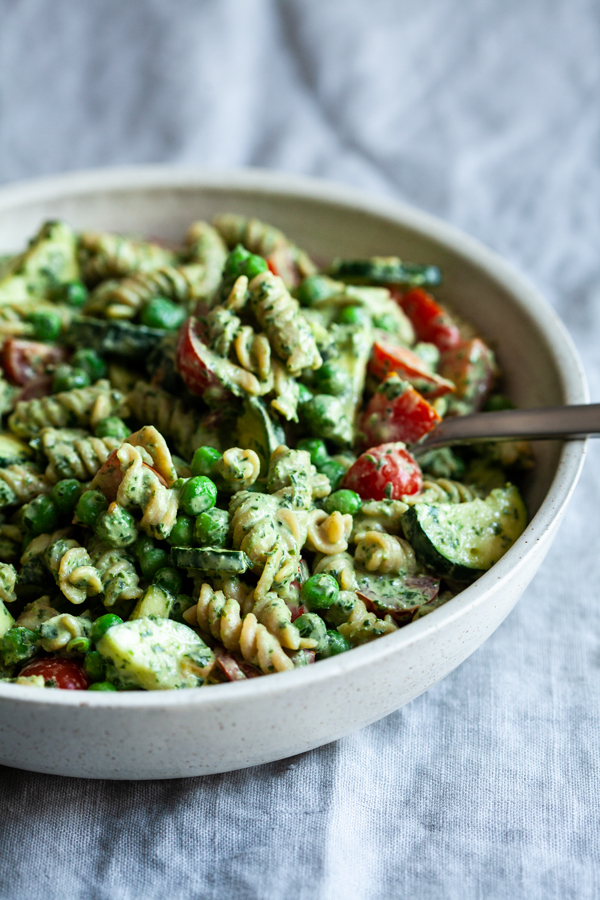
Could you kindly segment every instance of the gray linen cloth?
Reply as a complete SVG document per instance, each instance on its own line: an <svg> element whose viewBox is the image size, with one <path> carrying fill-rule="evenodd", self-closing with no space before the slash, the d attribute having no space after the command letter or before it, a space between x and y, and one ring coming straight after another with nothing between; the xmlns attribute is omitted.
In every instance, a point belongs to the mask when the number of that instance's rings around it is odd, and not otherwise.
<svg viewBox="0 0 600 900"><path fill-rule="evenodd" d="M526 272L565 319L585 362L594 399L599 399L600 283L600 11L595 0L204 0L129 0L0 0L0 181L99 165L144 162L263 166L332 178L419 205L472 233ZM487 643L446 680L403 709L349 738L287 761L226 775L168 782L120 783L73 781L2 768L0 896L3 900L199 900L234 897L238 900L384 900L388 898L588 899L600 896L599 845L600 622L598 592L599 453L595 446L552 552L515 611Z"/></svg>

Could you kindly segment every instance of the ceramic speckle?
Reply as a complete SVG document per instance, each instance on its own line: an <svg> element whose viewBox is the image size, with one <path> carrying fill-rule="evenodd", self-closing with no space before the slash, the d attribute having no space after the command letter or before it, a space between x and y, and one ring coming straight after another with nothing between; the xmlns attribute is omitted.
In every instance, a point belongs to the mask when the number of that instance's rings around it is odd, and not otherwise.
<svg viewBox="0 0 600 900"><path fill-rule="evenodd" d="M329 742L381 718L418 696L453 670L493 632L515 605L546 555L577 480L585 455L585 441L551 442L536 445L536 465L526 497L532 520L521 538L491 571L440 609L393 634L310 667L278 675L208 688L172 692L108 694L45 690L0 683L0 763L46 773L95 778L128 779L168 778L224 772L291 756ZM526 281L483 246L440 221L408 207L325 182L254 170L226 172L189 171L165 167L141 167L80 173L0 188L0 253L18 250L43 219L65 217L74 227L145 233L170 239L180 238L190 221L224 211L250 214L275 223L318 258L393 254L442 266L446 281L438 293L495 344L510 394L523 407L588 402L585 378L572 343L555 313Z"/></svg>

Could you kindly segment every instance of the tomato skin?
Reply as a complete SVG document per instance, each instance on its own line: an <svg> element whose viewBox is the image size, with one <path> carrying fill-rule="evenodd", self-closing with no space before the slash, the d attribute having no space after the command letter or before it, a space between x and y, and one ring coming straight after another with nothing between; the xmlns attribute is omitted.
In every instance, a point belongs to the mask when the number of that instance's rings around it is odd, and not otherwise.
<svg viewBox="0 0 600 900"><path fill-rule="evenodd" d="M418 493L422 487L422 474L418 463L401 442L392 442L373 447L361 455L347 472L341 487L356 491L363 499L399 499L404 495Z"/></svg>
<svg viewBox="0 0 600 900"><path fill-rule="evenodd" d="M417 442L441 421L441 417L431 405L407 382L403 382L394 374L383 382L379 389L371 398L363 417L362 428L368 446L383 442L400 441L410 444Z"/></svg>
<svg viewBox="0 0 600 900"><path fill-rule="evenodd" d="M393 292L395 297L410 320L415 330L418 340L435 344L441 352L449 350L459 345L461 341L460 331L450 316L434 299L431 295L421 288L415 288L400 296L397 291Z"/></svg>
<svg viewBox="0 0 600 900"><path fill-rule="evenodd" d="M202 336L201 324L197 318L191 316L182 326L179 333L176 351L176 366L186 386L193 394L201 396L210 391L211 402L216 404L230 400L232 396L231 392L224 387L213 368L213 353L203 341Z"/></svg>
<svg viewBox="0 0 600 900"><path fill-rule="evenodd" d="M422 394L433 399L455 391L455 387L452 382L430 371L417 354L407 348L395 345L385 340L379 340L374 343L371 359L368 366L369 372L382 381L394 371L409 382Z"/></svg>
<svg viewBox="0 0 600 900"><path fill-rule="evenodd" d="M468 341L461 342L457 347L442 354L439 370L456 384L456 400L461 401L465 412L474 412L480 409L494 381L496 366L493 352L479 337Z"/></svg>
<svg viewBox="0 0 600 900"><path fill-rule="evenodd" d="M79 663L74 660L58 658L33 659L19 672L19 676L31 676L38 675L43 676L46 682L53 681L56 688L70 690L87 690L90 682Z"/></svg>
<svg viewBox="0 0 600 900"><path fill-rule="evenodd" d="M23 386L45 373L46 366L50 364L57 364L66 360L67 352L65 348L40 342L24 340L15 338L8 338L2 346L2 367L9 381L14 384Z"/></svg>

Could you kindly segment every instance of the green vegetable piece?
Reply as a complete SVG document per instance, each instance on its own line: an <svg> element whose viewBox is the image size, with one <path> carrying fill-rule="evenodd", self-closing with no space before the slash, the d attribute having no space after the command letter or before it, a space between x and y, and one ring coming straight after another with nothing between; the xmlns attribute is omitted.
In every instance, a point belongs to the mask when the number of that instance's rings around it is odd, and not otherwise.
<svg viewBox="0 0 600 900"><path fill-rule="evenodd" d="M163 297L156 297L151 300L143 307L141 315L141 321L143 325L151 328L164 329L170 331L176 330L182 325L186 318L186 310L182 307Z"/></svg>
<svg viewBox="0 0 600 900"><path fill-rule="evenodd" d="M35 536L44 533L49 533L53 531L58 527L60 516L58 507L51 497L46 495L40 495L23 507L22 514L22 521L25 528L30 535Z"/></svg>
<svg viewBox="0 0 600 900"><path fill-rule="evenodd" d="M4 666L10 667L18 663L31 658L35 655L38 636L36 632L21 626L9 628L0 639L0 660Z"/></svg>
<svg viewBox="0 0 600 900"><path fill-rule="evenodd" d="M179 594L182 588L182 576L176 569L167 566L157 570L153 579L153 585L160 587L174 595Z"/></svg>
<svg viewBox="0 0 600 900"><path fill-rule="evenodd" d="M329 274L334 278L338 278L346 281L359 283L370 282L376 284L403 284L413 286L438 286L441 282L441 274L439 268L435 265L408 263L404 262L397 257L374 257L363 260L355 260L335 259L329 270Z"/></svg>
<svg viewBox="0 0 600 900"><path fill-rule="evenodd" d="M27 317L27 321L34 327L33 336L35 340L50 342L55 341L59 338L62 328L62 322L59 314L52 311L39 311L30 313Z"/></svg>
<svg viewBox="0 0 600 900"><path fill-rule="evenodd" d="M319 659L324 659L345 652L351 648L350 642L337 631L333 630L327 630L326 635L326 646L317 655Z"/></svg>
<svg viewBox="0 0 600 900"><path fill-rule="evenodd" d="M312 464L318 469L329 460L329 456L325 442L317 438L304 438L297 442L297 449L307 451L310 455Z"/></svg>
<svg viewBox="0 0 600 900"><path fill-rule="evenodd" d="M90 681L95 682L101 682L104 680L106 673L106 664L101 654L94 650L87 653L83 663L83 669Z"/></svg>
<svg viewBox="0 0 600 900"><path fill-rule="evenodd" d="M362 503L360 496L356 492L346 489L336 491L328 496L324 502L324 509L330 514L337 511L343 514L355 515L361 507Z"/></svg>
<svg viewBox="0 0 600 900"><path fill-rule="evenodd" d="M359 306L347 306L342 308L337 318L339 324L355 325L362 328L365 328L369 326L371 322L371 317L365 309Z"/></svg>
<svg viewBox="0 0 600 900"><path fill-rule="evenodd" d="M58 393L70 391L77 388L88 387L92 383L89 374L83 369L70 367L72 366L65 364L58 367L54 375L52 387L53 393Z"/></svg>
<svg viewBox="0 0 600 900"><path fill-rule="evenodd" d="M195 516L215 506L217 498L217 489L215 483L209 478L205 476L195 476L188 480L184 486L180 498L180 507L184 513Z"/></svg>
<svg viewBox="0 0 600 900"><path fill-rule="evenodd" d="M356 603L356 595L352 592L345 591L340 592L334 603L326 610L322 610L323 617L328 624L334 628L336 628L347 621Z"/></svg>
<svg viewBox="0 0 600 900"><path fill-rule="evenodd" d="M139 558L145 552L155 547L154 542L150 537L142 533L132 545L130 549L133 554Z"/></svg>
<svg viewBox="0 0 600 900"><path fill-rule="evenodd" d="M116 416L112 416L101 420L97 425L95 429L95 435L100 438L109 437L114 438L123 442L131 433L131 429L127 426L123 420Z"/></svg>
<svg viewBox="0 0 600 900"><path fill-rule="evenodd" d="M124 621L118 616L112 613L108 613L101 616L93 622L89 637L90 641L95 644L101 639L108 630L114 626L122 623Z"/></svg>
<svg viewBox="0 0 600 900"><path fill-rule="evenodd" d="M92 348L102 355L113 355L131 360L138 359L144 360L164 339L168 332L162 329L155 329L122 320L104 319L97 319L86 316L76 316L70 324L67 337L70 343L76 346Z"/></svg>
<svg viewBox="0 0 600 900"><path fill-rule="evenodd" d="M327 609L338 599L339 593L339 587L335 578L328 574L322 573L311 576L302 586L301 591L301 601L310 611Z"/></svg>
<svg viewBox="0 0 600 900"><path fill-rule="evenodd" d="M210 546L217 547L224 547L226 542L229 524L229 515L227 511L215 507L201 514L195 520L194 536L197 543L201 546L206 547Z"/></svg>
<svg viewBox="0 0 600 900"><path fill-rule="evenodd" d="M193 517L181 514L177 518L172 530L167 538L167 542L172 546L187 547L192 546L194 539L194 531L195 521Z"/></svg>
<svg viewBox="0 0 600 900"><path fill-rule="evenodd" d="M163 586L156 584L151 584L146 590L135 606L129 618L130 621L151 616L159 618L168 618L170 614L175 598L173 594Z"/></svg>
<svg viewBox="0 0 600 900"><path fill-rule="evenodd" d="M506 396L502 394L493 394L488 399L482 408L486 412L493 412L514 409L515 407L511 400Z"/></svg>
<svg viewBox="0 0 600 900"><path fill-rule="evenodd" d="M315 613L305 613L297 618L294 623L302 638L305 638L316 642L314 649L316 653L321 653L328 645L326 634L326 626L322 618Z"/></svg>
<svg viewBox="0 0 600 900"><path fill-rule="evenodd" d="M246 275L249 281L258 274L267 271L268 266L265 260L260 256L251 253L239 243L229 254L225 264L224 275L227 279L233 281L241 275Z"/></svg>
<svg viewBox="0 0 600 900"><path fill-rule="evenodd" d="M338 365L334 362L329 361L324 363L315 373L314 379L316 387L320 393L329 394L337 396L345 392L348 381L348 374Z"/></svg>
<svg viewBox="0 0 600 900"><path fill-rule="evenodd" d="M158 570L169 565L169 557L166 551L161 548L151 546L150 548L142 550L139 556L140 567L145 578L151 581Z"/></svg>
<svg viewBox="0 0 600 900"><path fill-rule="evenodd" d="M223 575L240 575L252 567L252 563L246 552L226 549L200 548L189 548L173 547L171 551L171 559L174 566L182 568L192 568L209 573Z"/></svg>
<svg viewBox="0 0 600 900"><path fill-rule="evenodd" d="M101 515L108 509L108 504L104 496L100 491L94 490L88 490L83 493L79 499L76 508L76 515L81 522L89 527L93 528Z"/></svg>
<svg viewBox="0 0 600 900"><path fill-rule="evenodd" d="M90 639L86 637L78 637L73 639L67 644L66 649L68 653L84 655L90 651L91 645Z"/></svg>
<svg viewBox="0 0 600 900"><path fill-rule="evenodd" d="M169 617L175 621L187 624L183 618L183 613L188 609L195 605L198 601L187 595L183 594L179 594L174 601L169 614Z"/></svg>
<svg viewBox="0 0 600 900"><path fill-rule="evenodd" d="M51 498L62 515L70 515L76 507L83 490L81 483L75 479L63 479L55 484L51 493Z"/></svg>
<svg viewBox="0 0 600 900"><path fill-rule="evenodd" d="M327 394L316 394L301 408L301 413L307 427L314 435L329 439L339 444L346 445L350 444L352 440L352 427L345 414L343 406L338 398Z"/></svg>
<svg viewBox="0 0 600 900"><path fill-rule="evenodd" d="M299 287L296 295L299 302L302 306L309 307L319 306L325 303L327 299L335 295L344 286L338 284L327 277L319 274L315 274L305 278Z"/></svg>
<svg viewBox="0 0 600 900"><path fill-rule="evenodd" d="M76 351L71 358L71 365L76 368L82 369L87 372L92 382L94 382L106 376L107 370L107 365L103 359L94 349L88 348L83 348Z"/></svg>
<svg viewBox="0 0 600 900"><path fill-rule="evenodd" d="M56 302L63 303L73 307L80 307L84 305L88 297L88 291L85 285L80 281L72 281L61 284L52 291L52 299Z"/></svg>
<svg viewBox="0 0 600 900"><path fill-rule="evenodd" d="M127 547L137 539L139 531L137 523L131 512L115 504L99 516L95 526L97 535L110 546L117 548Z"/></svg>
<svg viewBox="0 0 600 900"><path fill-rule="evenodd" d="M87 689L89 691L116 691L117 689L114 685L107 681L99 681L91 684Z"/></svg>
<svg viewBox="0 0 600 900"><path fill-rule="evenodd" d="M329 460L319 467L319 472L326 475L330 482L332 491L337 491L347 471L347 467L340 463L334 460Z"/></svg>
<svg viewBox="0 0 600 900"><path fill-rule="evenodd" d="M211 476L214 472L217 464L223 455L220 452L212 447L208 446L201 446L196 449L191 463L191 467L193 476Z"/></svg>

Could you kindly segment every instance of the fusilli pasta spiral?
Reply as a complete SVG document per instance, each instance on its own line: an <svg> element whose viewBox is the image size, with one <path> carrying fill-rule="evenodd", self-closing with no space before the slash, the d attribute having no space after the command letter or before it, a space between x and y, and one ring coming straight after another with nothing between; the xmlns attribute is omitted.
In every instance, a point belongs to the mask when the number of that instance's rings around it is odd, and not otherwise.
<svg viewBox="0 0 600 900"><path fill-rule="evenodd" d="M182 266L165 266L129 276L121 281L111 280L103 282L92 292L85 308L85 314L93 316L99 316L115 319L133 319L148 301L158 296L163 297L183 306L201 296L204 283L205 271L203 265L197 264Z"/></svg>
<svg viewBox="0 0 600 900"><path fill-rule="evenodd" d="M74 478L84 481L93 478L110 453L121 445L121 440L109 437L99 438L88 435L84 432L46 428L40 434L42 449L49 462L44 474L52 482L68 478Z"/></svg>
<svg viewBox="0 0 600 900"><path fill-rule="evenodd" d="M354 647L398 630L398 626L388 614L384 619L380 619L373 613L368 612L366 606L362 600L358 599L347 621L338 626L338 630L348 641Z"/></svg>
<svg viewBox="0 0 600 900"><path fill-rule="evenodd" d="M27 503L39 495L49 493L51 485L47 478L40 473L34 465L25 463L26 464L14 464L0 469L0 507L10 506L19 503Z"/></svg>
<svg viewBox="0 0 600 900"><path fill-rule="evenodd" d="M87 281L95 282L108 278L118 278L164 266L172 265L175 259L173 252L156 244L132 240L116 234L93 232L82 232L79 237L80 260L84 277Z"/></svg>
<svg viewBox="0 0 600 900"><path fill-rule="evenodd" d="M408 505L413 505L417 503L461 503L473 501L478 495L475 489L463 483L449 479L432 477L424 479L421 493L406 496L401 499Z"/></svg>
<svg viewBox="0 0 600 900"><path fill-rule="evenodd" d="M9 418L8 423L11 430L20 437L29 438L37 436L41 430L47 427L93 427L101 420L110 416L126 416L128 412L123 394L112 389L108 381L100 380L93 385L17 403L16 408Z"/></svg>
<svg viewBox="0 0 600 900"><path fill-rule="evenodd" d="M45 561L59 588L65 597L74 604L82 604L89 596L101 593L103 587L99 572L92 564L88 551L73 539L61 538L50 544L46 549L44 555Z"/></svg>
<svg viewBox="0 0 600 900"><path fill-rule="evenodd" d="M355 550L355 560L369 572L383 574L399 574L404 573L408 575L414 574L417 568L415 554L411 545L405 539L377 531L368 531L361 535Z"/></svg>
<svg viewBox="0 0 600 900"><path fill-rule="evenodd" d="M307 543L308 549L327 555L343 553L348 547L348 541L352 527L352 516L335 511L329 515L323 510L316 509L308 513Z"/></svg>
<svg viewBox="0 0 600 900"><path fill-rule="evenodd" d="M103 603L108 610L121 604L125 601L138 599L143 593L139 585L139 577L132 559L125 550L111 547L98 541L94 546L90 548L92 562L99 574L101 579L104 595Z"/></svg>
<svg viewBox="0 0 600 900"><path fill-rule="evenodd" d="M179 492L166 487L157 473L145 463L143 454L138 447L125 442L116 453L124 476L117 490L116 503L124 509L137 508L142 510L140 526L150 537L161 539L168 537L176 520L179 496Z"/></svg>
<svg viewBox="0 0 600 900"><path fill-rule="evenodd" d="M230 492L248 489L258 478L260 474L260 461L258 455L251 449L244 450L234 447L226 450L216 466L216 473L225 484Z"/></svg>

